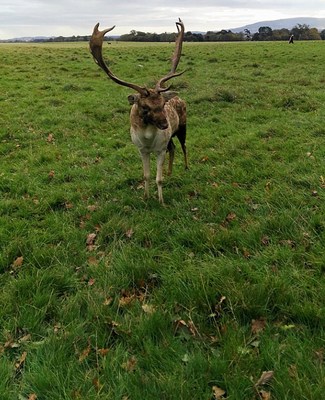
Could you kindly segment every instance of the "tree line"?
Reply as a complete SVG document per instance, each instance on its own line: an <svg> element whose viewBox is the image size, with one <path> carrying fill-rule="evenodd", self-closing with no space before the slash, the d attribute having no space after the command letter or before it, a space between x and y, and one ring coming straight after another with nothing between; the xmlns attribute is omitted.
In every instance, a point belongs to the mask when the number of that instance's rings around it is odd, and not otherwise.
<svg viewBox="0 0 325 400"><path fill-rule="evenodd" d="M213 31L209 31L204 34L189 31L185 33L184 41L193 42L244 41L250 40L255 41L273 41L288 40L292 34L296 40L325 40L325 30L319 31L315 28L311 28L305 24L299 24L290 30L285 28L273 30L271 27L265 26L260 27L257 32L252 34L247 28L242 32L236 33L229 30ZM121 41L152 42L170 42L174 41L175 35L174 33L164 33L160 34L152 33L147 33L133 30L128 34L121 35L119 39Z"/></svg>
<svg viewBox="0 0 325 400"><path fill-rule="evenodd" d="M185 33L184 41L189 42L212 42L243 41L282 41L289 40L290 36L293 35L295 40L325 40L325 29L320 32L316 28L312 28L306 24L299 24L290 30L285 28L273 30L271 27L265 26L260 27L257 32L252 34L247 28L242 32L236 33L229 30L213 31L209 31L205 33L198 33L189 31ZM124 34L118 37L115 36L107 37L106 40L111 41L151 42L173 42L175 39L175 33L167 33L167 32L158 34L132 30L129 34ZM82 36L78 36L64 37L62 36L44 39L34 39L33 42L74 42L89 41L91 35L86 35Z"/></svg>

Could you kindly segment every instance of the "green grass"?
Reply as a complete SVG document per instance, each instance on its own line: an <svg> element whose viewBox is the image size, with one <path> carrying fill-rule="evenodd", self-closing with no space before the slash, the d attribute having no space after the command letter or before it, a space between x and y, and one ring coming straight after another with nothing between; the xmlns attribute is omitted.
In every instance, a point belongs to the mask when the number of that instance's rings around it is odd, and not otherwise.
<svg viewBox="0 0 325 400"><path fill-rule="evenodd" d="M151 184L151 198L144 202L141 160L129 137L128 90L109 81L91 59L86 44L0 45L0 154L1 158L0 183L0 399L72 400L77 399L198 399L213 399L213 386L223 388L226 399L309 399L320 399L325 389L325 304L325 204L325 132L324 51L322 42L297 42L292 48L285 43L184 44L180 68L188 69L185 74L174 80L174 86L188 105L188 146L190 170L184 172L182 155L178 145L173 175L164 180L165 209L159 205L154 180ZM168 70L173 44L113 44L105 47L113 70L120 78L140 84L152 84ZM263 371L274 371L274 377L268 385L255 386Z"/></svg>

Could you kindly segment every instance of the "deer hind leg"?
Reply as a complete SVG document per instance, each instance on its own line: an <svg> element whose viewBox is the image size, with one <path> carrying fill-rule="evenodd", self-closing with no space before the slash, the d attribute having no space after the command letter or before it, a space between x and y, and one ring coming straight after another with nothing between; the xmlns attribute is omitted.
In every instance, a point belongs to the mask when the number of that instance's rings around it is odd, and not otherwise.
<svg viewBox="0 0 325 400"><path fill-rule="evenodd" d="M172 137L169 142L167 148L168 153L169 151L169 158L168 171L168 175L171 175L172 173L173 164L175 152L175 144L173 142Z"/></svg>
<svg viewBox="0 0 325 400"><path fill-rule="evenodd" d="M164 204L163 196L162 191L163 172L163 168L165 157L166 152L165 151L161 151L163 152L158 153L157 158L157 168L156 181L158 192L158 198L160 203L163 204Z"/></svg>
<svg viewBox="0 0 325 400"><path fill-rule="evenodd" d="M186 144L186 125L180 125L178 130L176 131L174 135L177 136L178 139L181 145L184 157L185 169L188 169L188 162Z"/></svg>
<svg viewBox="0 0 325 400"><path fill-rule="evenodd" d="M143 172L145 187L144 198L147 199L149 198L149 191L150 171L150 153L142 152L140 152L143 164Z"/></svg>

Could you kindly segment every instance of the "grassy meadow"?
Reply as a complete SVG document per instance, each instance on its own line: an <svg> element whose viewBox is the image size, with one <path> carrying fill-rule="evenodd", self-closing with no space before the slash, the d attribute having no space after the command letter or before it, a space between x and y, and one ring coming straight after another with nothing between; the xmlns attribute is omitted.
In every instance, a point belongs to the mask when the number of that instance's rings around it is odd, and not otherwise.
<svg viewBox="0 0 325 400"><path fill-rule="evenodd" d="M188 105L188 149L190 169L184 172L182 152L177 142L173 175L164 179L165 208L159 205L155 185L155 162L152 166L151 198L144 202L141 160L129 137L129 90L113 83L94 63L88 51L88 44L1 44L0 52L0 399L9 400L144 400L220 400L321 399L325 390L325 90L325 42L297 42L291 46L284 42L185 44L179 68L187 72L174 80L173 86ZM112 43L103 47L111 68L120 78L140 84L152 85L168 71L174 44L140 44Z"/></svg>

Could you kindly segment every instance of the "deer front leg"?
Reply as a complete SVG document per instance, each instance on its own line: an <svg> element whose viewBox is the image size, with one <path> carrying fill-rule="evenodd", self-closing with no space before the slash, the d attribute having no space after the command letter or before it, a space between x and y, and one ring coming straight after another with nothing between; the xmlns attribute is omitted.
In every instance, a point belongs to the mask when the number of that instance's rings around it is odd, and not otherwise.
<svg viewBox="0 0 325 400"><path fill-rule="evenodd" d="M143 174L144 178L145 188L144 198L147 199L149 198L149 191L150 171L150 153L144 152L140 152L143 164Z"/></svg>
<svg viewBox="0 0 325 400"><path fill-rule="evenodd" d="M164 204L163 196L162 191L163 172L163 168L165 157L166 152L164 149L162 152L158 153L157 158L157 168L156 181L158 192L158 197L160 204Z"/></svg>

